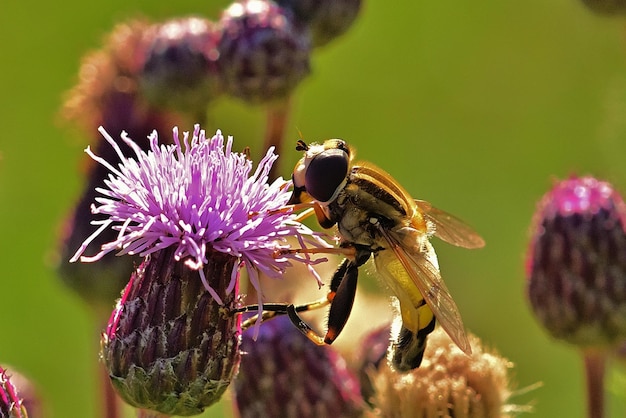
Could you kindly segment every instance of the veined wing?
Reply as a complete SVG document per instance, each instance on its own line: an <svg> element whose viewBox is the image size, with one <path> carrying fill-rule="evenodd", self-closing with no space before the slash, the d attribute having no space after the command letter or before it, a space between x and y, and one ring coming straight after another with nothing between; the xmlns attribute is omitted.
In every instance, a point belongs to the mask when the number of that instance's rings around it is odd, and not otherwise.
<svg viewBox="0 0 626 418"><path fill-rule="evenodd" d="M421 200L415 200L417 207L423 212L426 219L433 223L435 227L434 235L440 239L448 243L456 246L470 249L481 248L486 244L483 238L468 225L457 217L433 206L429 202Z"/></svg>
<svg viewBox="0 0 626 418"><path fill-rule="evenodd" d="M388 231L379 226L379 230L385 239L391 252L382 249L376 256L376 269L390 281L399 274L389 269L393 264L389 254L398 260L410 278L413 285L417 288L439 322L450 337L463 352L471 355L471 348L458 308L441 277L439 270L427 257L427 251L432 250L429 241L421 242L421 233L415 229L406 227L396 231ZM406 288L410 293L413 289Z"/></svg>

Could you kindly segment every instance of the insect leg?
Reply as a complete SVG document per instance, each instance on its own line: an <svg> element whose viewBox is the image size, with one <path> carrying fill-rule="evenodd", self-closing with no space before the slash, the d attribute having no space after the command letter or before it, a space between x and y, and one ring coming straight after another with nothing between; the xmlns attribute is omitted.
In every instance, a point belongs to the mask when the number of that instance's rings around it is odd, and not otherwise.
<svg viewBox="0 0 626 418"><path fill-rule="evenodd" d="M287 315L291 309L296 312L301 312L318 309L327 306L330 302L327 296L316 301L300 305L296 305L285 303L277 303L263 304L263 311L260 315L262 321L268 320L281 315ZM231 311L232 314L258 311L259 305L247 305ZM245 320L241 326L243 330L247 329L257 322L259 318L258 314Z"/></svg>
<svg viewBox="0 0 626 418"><path fill-rule="evenodd" d="M328 329L324 337L315 332L298 314L298 308L306 305L297 306L291 305L287 307L287 313L292 323L305 335L312 341L318 345L330 344L335 340L345 324L350 313L356 290L356 281L358 270L355 264L345 258L333 275L330 285L330 291L327 296L326 300L331 306L331 310L328 323ZM349 306L340 306L339 309L332 307L345 303ZM348 280L344 280L347 276Z"/></svg>
<svg viewBox="0 0 626 418"><path fill-rule="evenodd" d="M355 264L345 258L333 275L330 285L330 290L326 297L312 302L300 305L277 303L264 304L261 316L262 321L270 319L280 315L288 315L291 321L301 332L318 345L330 344L334 341L345 324L350 313L356 290L356 279L358 275L358 270ZM315 332L297 313L321 308L331 303L331 313L329 319L328 331L324 337ZM246 305L231 312L236 313L251 312L259 309L259 305ZM245 330L258 321L260 316L256 315L243 322L241 327ZM341 305L348 304L333 309L332 305L335 300Z"/></svg>
<svg viewBox="0 0 626 418"><path fill-rule="evenodd" d="M333 279L334 280L339 277L336 291L331 302L328 321L328 326L324 341L327 344L332 344L344 327L350 315L356 293L358 273L358 268L356 263L345 260L341 267L337 271Z"/></svg>

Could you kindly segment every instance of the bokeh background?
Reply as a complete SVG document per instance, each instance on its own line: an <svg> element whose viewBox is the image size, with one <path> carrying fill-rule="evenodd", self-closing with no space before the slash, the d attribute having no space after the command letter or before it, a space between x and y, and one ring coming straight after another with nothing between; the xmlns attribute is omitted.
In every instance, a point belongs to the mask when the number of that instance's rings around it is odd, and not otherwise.
<svg viewBox="0 0 626 418"><path fill-rule="evenodd" d="M597 175L626 192L626 20L596 17L577 0L487 0L476 2L417 1L389 2L368 0L352 30L314 54L312 75L297 88L288 133L296 140L299 129L308 141L340 136L356 146L362 159L372 160L394 175L416 197L427 200L465 219L486 237L487 248L468 252L436 243L445 279L462 312L466 326L515 364L512 375L519 389L542 381L544 386L512 401L533 404L536 417L584 417L585 403L581 356L573 348L552 340L537 326L525 298L524 260L531 217L537 201L554 180L575 173ZM0 363L11 364L38 382L52 418L82 418L95 416L96 400L94 375L98 346L94 321L81 301L61 285L52 268L59 224L82 189L79 167L87 141L61 122L58 113L64 93L75 84L81 55L101 45L102 37L119 21L141 16L157 21L193 13L216 19L229 1L200 2L196 0L166 1L48 2L5 0L0 7ZM248 145L258 154L264 126L264 110L224 99L212 110L210 132L218 128L234 136L239 148ZM608 416L623 416L626 406L625 370L614 362L607 374ZM204 413L206 417L230 416L228 400ZM284 176L299 156L288 146L283 157Z"/></svg>

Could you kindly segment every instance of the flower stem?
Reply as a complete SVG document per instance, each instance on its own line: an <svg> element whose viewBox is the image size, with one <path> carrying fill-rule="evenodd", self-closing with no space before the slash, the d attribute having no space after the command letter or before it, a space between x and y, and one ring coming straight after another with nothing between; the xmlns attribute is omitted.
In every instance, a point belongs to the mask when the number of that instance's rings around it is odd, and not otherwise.
<svg viewBox="0 0 626 418"><path fill-rule="evenodd" d="M263 150L267 150L270 146L274 146L276 153L281 154L281 149L284 138L285 128L287 124L289 111L291 106L291 100L287 97L286 99L276 103L270 104L267 109L267 121L264 142ZM283 159L279 159L272 167L269 175L270 181L274 180L280 171L280 164Z"/></svg>
<svg viewBox="0 0 626 418"><path fill-rule="evenodd" d="M604 377L606 357L604 351L590 349L583 351L584 362L585 366L587 392L588 412L588 418L603 418L604 414Z"/></svg>
<svg viewBox="0 0 626 418"><path fill-rule="evenodd" d="M111 383L109 374L104 364L98 360L96 365L99 377L98 382L98 388L100 399L100 403L102 411L101 418L121 418L120 412L121 410L121 403ZM99 337L103 329L105 329L110 312L107 312L97 309L96 310L97 323L102 324L97 327L98 335Z"/></svg>
<svg viewBox="0 0 626 418"><path fill-rule="evenodd" d="M141 409L137 409L137 418L169 418L172 416L168 415L162 414L156 411Z"/></svg>
<svg viewBox="0 0 626 418"><path fill-rule="evenodd" d="M101 394L103 406L103 418L120 418L120 404L112 385L111 386L109 375L103 364L99 363L97 367L101 376L100 381Z"/></svg>

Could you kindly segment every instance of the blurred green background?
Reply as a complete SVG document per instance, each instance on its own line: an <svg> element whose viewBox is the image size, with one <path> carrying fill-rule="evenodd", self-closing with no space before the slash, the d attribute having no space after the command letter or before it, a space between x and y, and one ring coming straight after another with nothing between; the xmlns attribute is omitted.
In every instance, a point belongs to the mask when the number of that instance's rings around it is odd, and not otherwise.
<svg viewBox="0 0 626 418"><path fill-rule="evenodd" d="M536 202L555 180L575 173L597 175L626 192L626 69L625 20L601 18L588 11L579 0L486 0L479 2L420 1L390 2L367 0L360 17L348 34L314 53L312 74L297 90L288 132L295 140L299 128L308 141L340 136L356 146L362 159L371 160L393 174L417 198L428 200L470 222L485 238L488 246L480 251L463 251L435 242L445 279L461 310L466 326L516 365L511 375L519 388L543 381L543 387L511 401L534 404L536 417L584 417L585 403L581 358L575 349L550 339L531 316L525 297L524 259L528 237L527 230ZM81 191L82 182L77 173L87 141L59 121L58 111L64 93L76 83L79 60L86 51L99 47L103 36L119 21L142 15L156 21L194 13L216 19L228 1L113 1L94 3L80 1L44 2L5 0L0 6L0 237L0 363L11 364L37 381L54 418L82 418L95 416L96 401L94 375L99 334L83 303L61 285L51 267L59 223ZM258 153L264 126L264 111L225 99L216 105L207 132L219 129L234 136L239 149L248 144ZM608 416L624 416L626 395L621 366L613 365L607 375ZM283 160L284 176L298 157L288 146ZM210 409L204 416L229 416L227 402Z"/></svg>

